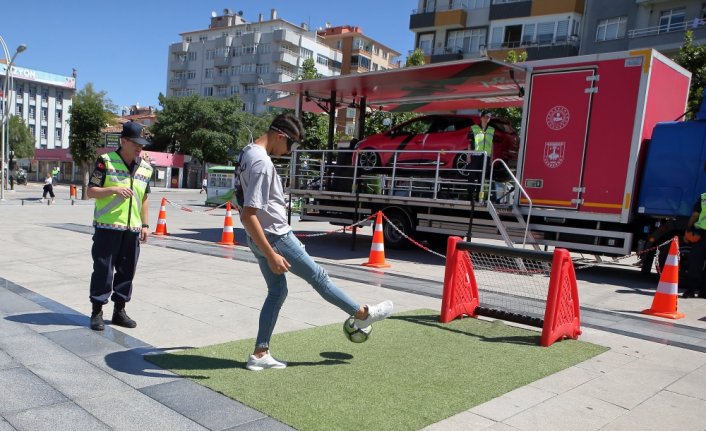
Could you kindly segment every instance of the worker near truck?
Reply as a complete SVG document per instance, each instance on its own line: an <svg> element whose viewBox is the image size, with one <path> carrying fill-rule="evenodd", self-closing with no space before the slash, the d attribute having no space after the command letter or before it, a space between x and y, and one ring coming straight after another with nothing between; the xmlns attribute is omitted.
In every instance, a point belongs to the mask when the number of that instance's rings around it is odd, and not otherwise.
<svg viewBox="0 0 706 431"><path fill-rule="evenodd" d="M685 278L686 291L682 294L683 298L694 298L698 289L700 298L706 298L706 277L704 277L704 265L706 258L706 193L702 193L695 203L692 213L690 217L684 237L685 242L691 243L691 250L688 256Z"/></svg>
<svg viewBox="0 0 706 431"><path fill-rule="evenodd" d="M475 124L471 126L469 133L469 140L473 145L473 151L482 151L486 153L488 157L492 159L493 140L495 129L488 125L490 120L492 117L491 112L487 110L482 110L480 116L481 126Z"/></svg>

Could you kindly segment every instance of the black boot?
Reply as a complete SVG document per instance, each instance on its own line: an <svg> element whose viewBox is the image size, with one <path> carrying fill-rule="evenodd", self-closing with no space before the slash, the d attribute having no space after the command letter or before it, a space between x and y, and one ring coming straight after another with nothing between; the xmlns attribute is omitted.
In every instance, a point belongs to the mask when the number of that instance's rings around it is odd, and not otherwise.
<svg viewBox="0 0 706 431"><path fill-rule="evenodd" d="M135 321L128 316L125 311L125 303L115 303L114 312L112 318L112 323L115 325L128 328L135 328L137 325L136 321Z"/></svg>
<svg viewBox="0 0 706 431"><path fill-rule="evenodd" d="M90 320L90 328L95 331L104 331L104 326L102 309L102 305L98 304L93 304L93 308Z"/></svg>

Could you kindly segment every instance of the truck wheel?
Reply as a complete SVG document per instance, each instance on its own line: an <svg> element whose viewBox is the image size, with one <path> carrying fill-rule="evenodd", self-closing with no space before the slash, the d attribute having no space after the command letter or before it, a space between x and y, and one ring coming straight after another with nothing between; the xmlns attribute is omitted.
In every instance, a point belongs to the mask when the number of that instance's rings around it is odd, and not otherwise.
<svg viewBox="0 0 706 431"><path fill-rule="evenodd" d="M358 164L360 168L364 171L371 171L381 165L381 162L378 154L373 151L367 150L362 150L358 155Z"/></svg>
<svg viewBox="0 0 706 431"><path fill-rule="evenodd" d="M413 234L412 222L409 215L405 212L401 210L388 210L383 212L389 221L382 224L385 242L386 245L393 249L403 249L408 248L412 245L405 237L405 235L409 236ZM392 224L398 228L404 235L394 228L389 224Z"/></svg>
<svg viewBox="0 0 706 431"><path fill-rule="evenodd" d="M465 177L469 176L470 172L471 157L469 153L459 153L456 157L454 161L454 168L458 174Z"/></svg>

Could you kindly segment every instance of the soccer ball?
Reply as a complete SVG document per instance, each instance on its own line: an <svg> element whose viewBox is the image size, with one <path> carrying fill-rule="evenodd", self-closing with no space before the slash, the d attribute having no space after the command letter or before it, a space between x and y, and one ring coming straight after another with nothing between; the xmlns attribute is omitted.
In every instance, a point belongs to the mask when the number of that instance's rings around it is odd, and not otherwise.
<svg viewBox="0 0 706 431"><path fill-rule="evenodd" d="M345 335L351 342L358 343L362 343L366 341L369 337L372 331L372 326L368 326L364 328L358 328L355 324L355 318L351 316L344 321L343 327L343 331Z"/></svg>

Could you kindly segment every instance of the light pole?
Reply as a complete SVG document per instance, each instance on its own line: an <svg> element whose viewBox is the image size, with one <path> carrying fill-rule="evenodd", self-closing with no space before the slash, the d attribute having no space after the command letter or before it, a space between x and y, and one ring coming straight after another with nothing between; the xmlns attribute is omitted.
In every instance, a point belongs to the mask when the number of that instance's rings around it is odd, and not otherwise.
<svg viewBox="0 0 706 431"><path fill-rule="evenodd" d="M9 167L6 160L6 148L9 143L9 126L8 122L9 118L10 100L10 92L14 91L14 87L9 85L10 73L12 67L16 56L27 48L26 44L22 44L17 47L15 52L7 65L3 90L4 103L1 121L0 143L1 151L0 159L2 163L2 172L0 172L0 201L4 201L4 191L6 186L9 173ZM4 40L0 36L0 41L6 60L10 58L7 46Z"/></svg>

